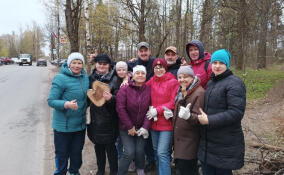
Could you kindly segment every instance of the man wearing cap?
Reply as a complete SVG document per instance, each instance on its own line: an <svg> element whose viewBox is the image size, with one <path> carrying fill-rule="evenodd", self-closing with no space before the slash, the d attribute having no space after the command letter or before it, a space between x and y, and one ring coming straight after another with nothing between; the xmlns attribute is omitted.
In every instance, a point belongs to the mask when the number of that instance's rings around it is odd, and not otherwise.
<svg viewBox="0 0 284 175"><path fill-rule="evenodd" d="M178 56L178 55L176 47L172 46L170 46L166 48L165 52L165 56L164 56L167 63L168 68L168 72L171 72L177 79L177 72L180 67L182 63L182 58Z"/></svg>
<svg viewBox="0 0 284 175"><path fill-rule="evenodd" d="M146 42L141 42L137 45L137 49L136 53L138 57L138 59L132 62L128 62L129 71L132 71L133 67L135 67L137 65L142 65L146 67L147 74L146 79L147 82L153 75L152 65L154 61L154 58L150 57L151 53L150 47L148 43Z"/></svg>

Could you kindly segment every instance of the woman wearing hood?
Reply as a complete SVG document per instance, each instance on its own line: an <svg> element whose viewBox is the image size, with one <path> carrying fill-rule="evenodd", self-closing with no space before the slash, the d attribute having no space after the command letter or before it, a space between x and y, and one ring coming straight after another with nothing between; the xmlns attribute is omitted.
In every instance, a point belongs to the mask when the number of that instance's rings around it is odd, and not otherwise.
<svg viewBox="0 0 284 175"><path fill-rule="evenodd" d="M176 172L179 172L180 175L193 175L197 174L197 154L199 142L199 127L198 114L200 114L199 108L203 108L204 104L204 100L205 92L201 85L200 79L195 75L191 67L192 66L181 66L177 72L178 80L180 87L177 94L175 102L175 110L173 120L173 124L174 156L176 167Z"/></svg>
<svg viewBox="0 0 284 175"><path fill-rule="evenodd" d="M153 147L158 163L159 175L171 175L171 164L170 166L171 154L170 156L171 151L172 129L173 131L172 121L174 105L174 102L179 85L173 74L167 71L167 62L161 58L156 58L153 64L154 76L145 84L151 87L151 99L152 105L147 113L147 117L152 121L151 128L151 132Z"/></svg>
<svg viewBox="0 0 284 175"><path fill-rule="evenodd" d="M77 52L69 54L67 61L61 67L59 74L56 75L53 80L48 99L48 105L54 109L53 112L52 126L54 130L55 161L56 169L53 175L61 175L66 174L68 170L71 175L79 175L79 170L82 164L82 150L84 145L85 139L87 96L87 92L89 85L89 79L83 68L84 63L84 59L83 55ZM69 168L67 169L68 162L69 160Z"/></svg>
<svg viewBox="0 0 284 175"><path fill-rule="evenodd" d="M205 90L206 88L207 83L210 79L210 77L212 73L211 62L210 64L211 54L209 53L204 51L203 43L198 40L193 40L187 44L186 47L186 52L189 57L190 60L189 65L191 65L193 69L195 75L199 77L201 81L201 85Z"/></svg>
<svg viewBox="0 0 284 175"><path fill-rule="evenodd" d="M117 76L115 74L115 69L112 68L111 64L111 60L108 55L104 54L99 54L94 58L95 64L95 68L92 73L89 77L90 83L90 89L94 81L99 81L107 84L110 88L110 92L104 91L103 96L106 101L102 106L97 106L91 102L90 106L91 122L88 126L87 131L89 139L95 144L95 150L97 161L98 170L97 175L102 175L105 173L106 157L107 154L110 170L110 175L116 175L118 170L118 159L117 150L115 146L115 142L118 136L118 118L116 110L116 95L120 87L120 83Z"/></svg>

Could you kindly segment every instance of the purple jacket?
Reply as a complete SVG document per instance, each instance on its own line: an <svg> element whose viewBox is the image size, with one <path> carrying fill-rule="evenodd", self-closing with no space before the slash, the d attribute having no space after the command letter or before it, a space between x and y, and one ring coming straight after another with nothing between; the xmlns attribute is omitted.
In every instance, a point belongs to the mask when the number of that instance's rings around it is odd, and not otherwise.
<svg viewBox="0 0 284 175"><path fill-rule="evenodd" d="M121 87L116 96L116 109L118 113L119 119L119 128L122 130L130 130L134 125L136 129L138 129L142 127L148 130L149 130L151 123L148 119L147 120L146 114L151 104L151 98L150 87L146 86L146 84L145 84L141 87L135 85L134 81L129 81L129 85Z"/></svg>

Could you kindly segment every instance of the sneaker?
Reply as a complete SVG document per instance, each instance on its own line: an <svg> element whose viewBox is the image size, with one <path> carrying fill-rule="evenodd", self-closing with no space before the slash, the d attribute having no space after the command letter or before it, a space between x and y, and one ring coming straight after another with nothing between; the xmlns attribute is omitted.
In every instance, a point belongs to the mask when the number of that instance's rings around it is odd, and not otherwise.
<svg viewBox="0 0 284 175"><path fill-rule="evenodd" d="M129 172L135 172L135 168L136 169L134 161L132 161L129 166L128 171Z"/></svg>
<svg viewBox="0 0 284 175"><path fill-rule="evenodd" d="M137 175L145 175L144 170L145 169L137 169L136 171Z"/></svg>
<svg viewBox="0 0 284 175"><path fill-rule="evenodd" d="M151 172L155 170L156 166L155 163L148 163L145 167L144 171L147 173L147 172Z"/></svg>

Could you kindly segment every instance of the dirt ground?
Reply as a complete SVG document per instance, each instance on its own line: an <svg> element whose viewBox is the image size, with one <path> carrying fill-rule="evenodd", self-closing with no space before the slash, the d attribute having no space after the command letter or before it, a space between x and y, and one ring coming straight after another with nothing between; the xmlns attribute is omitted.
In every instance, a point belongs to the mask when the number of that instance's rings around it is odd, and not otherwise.
<svg viewBox="0 0 284 175"><path fill-rule="evenodd" d="M255 175L261 174L259 172L259 165L262 161L267 160L271 158L275 158L280 157L284 158L284 152L263 151L262 149L252 148L250 145L255 142L268 144L284 148L284 83L283 79L278 85L270 89L265 99L256 101L248 102L246 112L242 123L245 136L246 146L245 165L242 169L233 172L236 175L250 174ZM96 159L94 150L94 146L87 137L83 151L83 164L79 172L83 175L93 175L97 172ZM47 159L50 160L48 164L49 167L54 170L54 158L53 139L52 130L50 128L49 136L47 140L48 144L47 145L48 154ZM54 73L54 74L51 74L51 80L58 69L50 68ZM106 169L106 174L108 174L109 168L107 164ZM157 174L157 172L146 174L151 175ZM129 173L129 175L133 175L136 173ZM51 128L50 122L49 124Z"/></svg>

